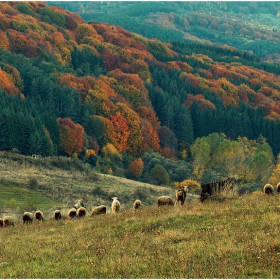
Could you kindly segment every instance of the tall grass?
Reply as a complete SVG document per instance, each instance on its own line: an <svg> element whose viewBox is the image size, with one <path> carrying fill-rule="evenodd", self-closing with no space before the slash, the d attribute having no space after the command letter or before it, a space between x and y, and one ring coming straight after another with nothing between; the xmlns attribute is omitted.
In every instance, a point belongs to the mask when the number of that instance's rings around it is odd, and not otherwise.
<svg viewBox="0 0 280 280"><path fill-rule="evenodd" d="M167 207L158 208L153 206L144 207L141 211L124 210L117 214L108 214L91 217L87 216L82 219L65 219L57 221L50 217L44 222L40 223L35 222L31 225L24 225L20 222L16 223L15 227L0 228L0 240L1 244L0 257L0 278L139 278L272 278L280 278L279 260L280 250L279 230L280 196L248 195L218 202L214 200L207 200L203 203L197 202L189 202L183 206Z"/></svg>

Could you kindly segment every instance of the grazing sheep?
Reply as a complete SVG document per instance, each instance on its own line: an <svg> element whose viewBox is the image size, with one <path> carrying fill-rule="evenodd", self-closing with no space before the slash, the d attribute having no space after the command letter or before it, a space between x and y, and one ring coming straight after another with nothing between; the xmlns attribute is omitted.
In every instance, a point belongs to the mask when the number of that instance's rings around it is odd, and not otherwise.
<svg viewBox="0 0 280 280"><path fill-rule="evenodd" d="M93 209L90 216L102 214L106 214L107 209L105 205L100 205L100 206L93 208Z"/></svg>
<svg viewBox="0 0 280 280"><path fill-rule="evenodd" d="M61 213L61 211L59 210L55 210L54 215L55 220L60 220L62 216Z"/></svg>
<svg viewBox="0 0 280 280"><path fill-rule="evenodd" d="M166 205L169 206L174 206L175 203L173 198L172 198L168 196L161 196L159 197L158 198L157 203L158 207Z"/></svg>
<svg viewBox="0 0 280 280"><path fill-rule="evenodd" d="M140 209L141 205L141 202L138 198L137 201L136 199L133 205L134 209L137 210L135 209Z"/></svg>
<svg viewBox="0 0 280 280"><path fill-rule="evenodd" d="M43 213L39 210L38 209L35 213L35 215L34 215L36 220L40 221L44 221L44 217Z"/></svg>
<svg viewBox="0 0 280 280"><path fill-rule="evenodd" d="M176 199L179 206L180 202L183 206L186 199L186 191L184 187L179 188L181 189L176 190Z"/></svg>
<svg viewBox="0 0 280 280"><path fill-rule="evenodd" d="M9 216L5 216L3 219L3 222L4 226L9 226L13 225L14 227L14 221L13 217Z"/></svg>
<svg viewBox="0 0 280 280"><path fill-rule="evenodd" d="M2 226L4 225L3 218L0 218L0 227L4 227Z"/></svg>
<svg viewBox="0 0 280 280"><path fill-rule="evenodd" d="M117 197L113 197L112 200L113 198L112 207L112 213L118 213L120 210L120 203L117 199Z"/></svg>
<svg viewBox="0 0 280 280"><path fill-rule="evenodd" d="M280 181L276 186L276 190L279 195L280 192Z"/></svg>
<svg viewBox="0 0 280 280"><path fill-rule="evenodd" d="M76 216L76 209L75 208L71 208L68 212L68 216L71 218L77 217Z"/></svg>
<svg viewBox="0 0 280 280"><path fill-rule="evenodd" d="M266 184L263 189L264 193L268 195L273 195L274 189L272 185L270 184Z"/></svg>
<svg viewBox="0 0 280 280"><path fill-rule="evenodd" d="M23 223L32 223L33 221L33 214L30 212L24 212L23 217Z"/></svg>
<svg viewBox="0 0 280 280"><path fill-rule="evenodd" d="M86 215L86 208L85 207L81 207L77 210L77 214L76 214L79 218L87 216Z"/></svg>

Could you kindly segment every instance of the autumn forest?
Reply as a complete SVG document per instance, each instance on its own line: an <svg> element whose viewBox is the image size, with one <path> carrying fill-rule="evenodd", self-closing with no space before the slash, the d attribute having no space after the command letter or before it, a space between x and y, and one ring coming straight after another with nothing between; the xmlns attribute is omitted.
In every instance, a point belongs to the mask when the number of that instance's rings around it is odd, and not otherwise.
<svg viewBox="0 0 280 280"><path fill-rule="evenodd" d="M251 190L269 181L273 183L280 181L280 69L279 64L266 62L250 51L243 51L227 45L207 44L200 42L187 42L172 40L164 42L127 31L121 27L93 21L88 23L79 15L58 7L52 7L43 2L0 2L0 150L26 155L65 156L84 161L100 172L161 185L166 185L190 179L204 183L215 178L234 176L240 178Z"/></svg>

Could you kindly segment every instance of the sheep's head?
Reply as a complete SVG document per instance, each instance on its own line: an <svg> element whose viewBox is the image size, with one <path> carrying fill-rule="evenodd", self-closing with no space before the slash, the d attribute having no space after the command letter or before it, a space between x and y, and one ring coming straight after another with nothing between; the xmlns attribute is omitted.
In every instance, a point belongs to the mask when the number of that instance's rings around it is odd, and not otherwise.
<svg viewBox="0 0 280 280"><path fill-rule="evenodd" d="M118 197L114 197L111 199L116 200L118 199Z"/></svg>

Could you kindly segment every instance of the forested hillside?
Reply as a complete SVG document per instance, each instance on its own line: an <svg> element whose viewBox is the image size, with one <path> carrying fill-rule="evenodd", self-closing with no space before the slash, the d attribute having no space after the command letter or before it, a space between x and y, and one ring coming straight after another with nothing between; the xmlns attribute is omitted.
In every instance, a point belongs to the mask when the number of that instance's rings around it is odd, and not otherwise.
<svg viewBox="0 0 280 280"><path fill-rule="evenodd" d="M263 183L270 178L278 180L278 164L275 160L279 154L280 124L280 70L279 65L262 63L257 56L234 48L175 41L164 43L156 39L148 39L119 27L103 23L93 22L87 23L78 15L57 7L52 7L42 2L0 2L0 127L0 149L26 155L56 156L63 155L81 159L95 167L98 171L162 185L172 182L181 182L189 178L200 181L210 180L214 176L242 176L249 182Z"/></svg>
<svg viewBox="0 0 280 280"><path fill-rule="evenodd" d="M279 42L280 38L280 3L276 1L174 1L119 1L115 2L107 1L66 1L64 2L49 2L53 5L58 5L75 12L79 14L87 21L95 21L108 23L120 26L132 32L138 33L148 38L156 38L162 41L167 42L172 40L181 41L199 41L208 44L212 43L225 44L244 50L250 51L264 60L272 62L280 62Z"/></svg>

